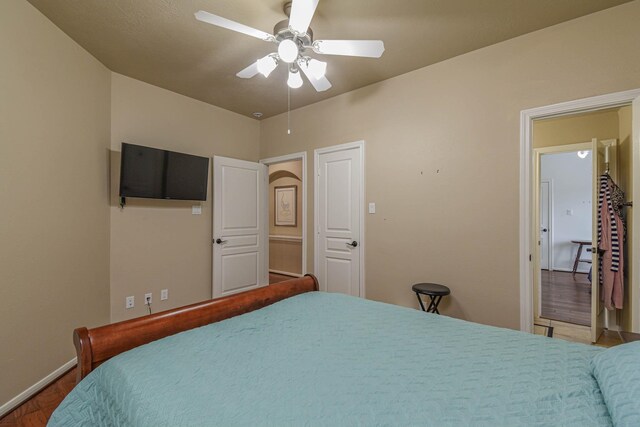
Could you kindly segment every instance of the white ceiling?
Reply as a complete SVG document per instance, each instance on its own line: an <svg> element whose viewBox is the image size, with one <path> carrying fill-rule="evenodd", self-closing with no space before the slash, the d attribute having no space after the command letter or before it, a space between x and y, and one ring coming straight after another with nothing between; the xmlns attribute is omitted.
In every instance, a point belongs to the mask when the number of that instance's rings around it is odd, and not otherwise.
<svg viewBox="0 0 640 427"><path fill-rule="evenodd" d="M194 20L193 12L204 10L270 33L277 22L287 18L282 11L282 0L28 0L66 33L113 71L249 116L257 110L266 118L287 110L286 68L281 66L267 79L259 75L250 80L237 78L234 74L275 49L273 44ZM381 59L323 56L328 63L327 76L334 86L329 90L319 94L306 82L303 88L292 90L292 107L297 108L483 47L584 15L624 3L629 0L371 0L321 0L311 25L315 39L382 39L386 49Z"/></svg>

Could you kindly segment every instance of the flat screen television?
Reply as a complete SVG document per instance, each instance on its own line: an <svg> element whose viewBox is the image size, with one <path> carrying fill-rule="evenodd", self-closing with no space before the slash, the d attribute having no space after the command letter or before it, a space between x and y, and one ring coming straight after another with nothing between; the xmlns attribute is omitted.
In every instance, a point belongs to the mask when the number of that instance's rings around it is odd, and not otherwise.
<svg viewBox="0 0 640 427"><path fill-rule="evenodd" d="M159 199L190 200L206 200L209 165L209 158L125 143L122 143L120 182L120 198L129 197Z"/></svg>

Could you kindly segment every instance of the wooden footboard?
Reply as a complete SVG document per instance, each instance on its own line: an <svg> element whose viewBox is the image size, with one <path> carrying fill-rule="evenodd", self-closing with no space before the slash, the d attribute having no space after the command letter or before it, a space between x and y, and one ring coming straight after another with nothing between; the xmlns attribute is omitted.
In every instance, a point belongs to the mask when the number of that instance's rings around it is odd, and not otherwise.
<svg viewBox="0 0 640 427"><path fill-rule="evenodd" d="M121 353L141 345L184 331L209 324L256 310L292 296L307 292L319 290L317 279L310 274L300 278L294 279L249 291L202 302L138 318L91 329L83 327L74 330L73 337L78 359L77 378L78 382L103 362Z"/></svg>

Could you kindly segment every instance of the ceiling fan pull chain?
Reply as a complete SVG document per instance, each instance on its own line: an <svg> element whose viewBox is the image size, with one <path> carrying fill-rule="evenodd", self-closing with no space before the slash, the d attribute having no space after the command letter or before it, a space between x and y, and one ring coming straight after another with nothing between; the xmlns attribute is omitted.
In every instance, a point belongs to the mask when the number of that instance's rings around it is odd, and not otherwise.
<svg viewBox="0 0 640 427"><path fill-rule="evenodd" d="M287 87L287 98L288 104L287 117L287 121L288 130L287 132L289 136L291 134L290 119L290 95L291 89L288 85Z"/></svg>

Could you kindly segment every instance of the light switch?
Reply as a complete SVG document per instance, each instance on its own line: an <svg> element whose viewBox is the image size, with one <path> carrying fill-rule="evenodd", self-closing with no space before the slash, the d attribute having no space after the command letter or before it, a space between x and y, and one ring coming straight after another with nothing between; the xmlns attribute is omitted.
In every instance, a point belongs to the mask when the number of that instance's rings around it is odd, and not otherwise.
<svg viewBox="0 0 640 427"><path fill-rule="evenodd" d="M368 206L368 210L369 214L375 214L376 210L376 207L375 202L370 202Z"/></svg>
<svg viewBox="0 0 640 427"><path fill-rule="evenodd" d="M192 208L192 215L201 215L202 211L202 209L201 205L193 205Z"/></svg>

